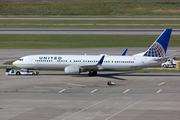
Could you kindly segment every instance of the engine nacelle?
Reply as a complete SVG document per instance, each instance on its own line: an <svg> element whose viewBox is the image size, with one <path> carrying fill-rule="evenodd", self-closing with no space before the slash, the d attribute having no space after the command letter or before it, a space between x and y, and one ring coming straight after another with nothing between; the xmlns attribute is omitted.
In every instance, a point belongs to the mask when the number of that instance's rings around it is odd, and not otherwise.
<svg viewBox="0 0 180 120"><path fill-rule="evenodd" d="M67 68L66 66L64 70L66 74L78 74L82 71L81 70L78 66L67 66Z"/></svg>

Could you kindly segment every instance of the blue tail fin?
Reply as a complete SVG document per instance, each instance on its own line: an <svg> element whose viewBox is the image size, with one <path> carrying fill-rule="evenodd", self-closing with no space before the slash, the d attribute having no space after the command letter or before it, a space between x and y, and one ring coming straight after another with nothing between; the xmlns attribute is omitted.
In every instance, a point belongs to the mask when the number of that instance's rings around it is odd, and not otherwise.
<svg viewBox="0 0 180 120"><path fill-rule="evenodd" d="M121 55L121 56L125 56L128 49L126 48L122 54Z"/></svg>
<svg viewBox="0 0 180 120"><path fill-rule="evenodd" d="M165 57L167 48L168 46L169 40L171 35L172 29L166 29L157 39L145 53L143 56L150 57Z"/></svg>

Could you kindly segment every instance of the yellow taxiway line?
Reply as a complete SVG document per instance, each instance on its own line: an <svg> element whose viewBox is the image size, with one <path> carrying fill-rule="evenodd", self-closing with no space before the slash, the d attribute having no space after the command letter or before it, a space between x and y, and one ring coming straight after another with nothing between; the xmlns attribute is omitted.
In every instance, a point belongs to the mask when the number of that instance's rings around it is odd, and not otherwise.
<svg viewBox="0 0 180 120"><path fill-rule="evenodd" d="M91 91L89 92L92 93L93 93L97 91L99 89L95 89Z"/></svg>
<svg viewBox="0 0 180 120"><path fill-rule="evenodd" d="M58 92L59 93L61 93L67 89L63 89Z"/></svg>
<svg viewBox="0 0 180 120"><path fill-rule="evenodd" d="M121 93L126 93L130 91L132 89L128 89L124 91Z"/></svg>
<svg viewBox="0 0 180 120"><path fill-rule="evenodd" d="M155 92L158 93L159 93L163 91L163 89L160 89Z"/></svg>
<svg viewBox="0 0 180 120"><path fill-rule="evenodd" d="M159 86L165 84L167 82L162 82L158 84Z"/></svg>

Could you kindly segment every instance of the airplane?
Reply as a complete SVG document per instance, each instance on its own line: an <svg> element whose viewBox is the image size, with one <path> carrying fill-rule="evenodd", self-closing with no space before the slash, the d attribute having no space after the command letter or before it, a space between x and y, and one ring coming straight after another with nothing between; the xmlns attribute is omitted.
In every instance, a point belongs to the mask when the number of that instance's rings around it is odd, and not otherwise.
<svg viewBox="0 0 180 120"><path fill-rule="evenodd" d="M36 69L40 70L41 69L45 70L49 69L58 70L64 70L66 74L79 74L83 72L89 72L88 76L95 76L97 75L97 71L121 71L132 70L141 69L146 67L158 65L164 62L168 58L173 56L166 56L166 53L171 34L172 30L173 29L165 29L162 33L152 45L144 52L140 53L130 56L125 56L127 49L124 51L122 55L115 55L117 56L111 55L102 54L98 55L60 55L46 54L34 55L30 55L22 57L14 62L13 61L13 65L18 67L22 69L20 70L27 71Z"/></svg>

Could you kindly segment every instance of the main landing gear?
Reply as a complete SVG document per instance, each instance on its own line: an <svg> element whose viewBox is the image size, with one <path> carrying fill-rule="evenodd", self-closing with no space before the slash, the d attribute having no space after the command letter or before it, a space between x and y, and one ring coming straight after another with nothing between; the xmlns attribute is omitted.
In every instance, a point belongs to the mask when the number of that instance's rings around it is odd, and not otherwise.
<svg viewBox="0 0 180 120"><path fill-rule="evenodd" d="M88 75L91 76L96 76L97 75L97 71L90 71Z"/></svg>

